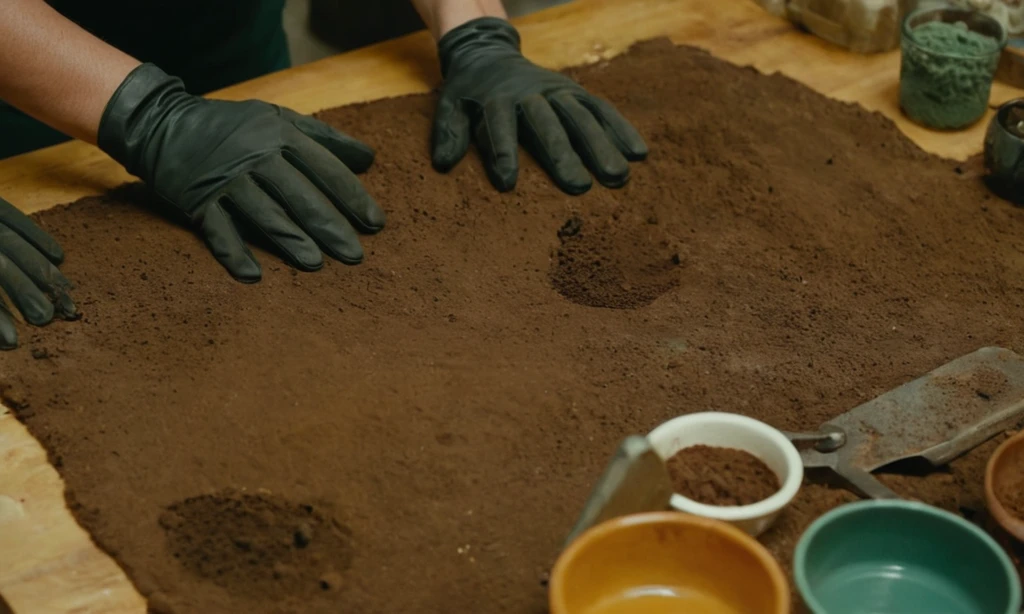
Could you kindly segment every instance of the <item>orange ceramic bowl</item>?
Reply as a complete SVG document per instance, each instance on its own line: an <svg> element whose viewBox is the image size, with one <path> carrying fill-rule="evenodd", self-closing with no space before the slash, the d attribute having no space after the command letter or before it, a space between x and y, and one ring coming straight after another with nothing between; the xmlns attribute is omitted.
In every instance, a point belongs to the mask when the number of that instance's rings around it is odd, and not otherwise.
<svg viewBox="0 0 1024 614"><path fill-rule="evenodd" d="M985 475L985 495L990 514L1005 531L1019 541L1024 542L1024 519L1012 513L1003 503L997 495L1010 487L1006 484L1021 480L1022 467L1024 467L1024 430L1001 444L989 459Z"/></svg>
<svg viewBox="0 0 1024 614"><path fill-rule="evenodd" d="M573 542L560 556L551 575L549 599L551 614L761 614L789 614L791 600L787 583L779 565L762 545L741 530L721 521L671 512L655 512L615 518L589 530Z"/></svg>

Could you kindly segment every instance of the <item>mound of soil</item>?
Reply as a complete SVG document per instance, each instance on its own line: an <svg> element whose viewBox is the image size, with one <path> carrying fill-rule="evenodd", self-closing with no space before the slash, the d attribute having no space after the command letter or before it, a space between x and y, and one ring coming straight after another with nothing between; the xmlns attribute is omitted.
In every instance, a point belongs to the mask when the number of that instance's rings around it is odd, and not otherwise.
<svg viewBox="0 0 1024 614"><path fill-rule="evenodd" d="M678 284L677 266L681 264L679 256L668 249L669 241L655 233L657 218L653 217L646 223L625 221L618 216L585 224L580 218L573 216L557 232L561 242L550 274L553 287L567 299L575 303L595 307L633 309L647 305Z"/></svg>
<svg viewBox="0 0 1024 614"><path fill-rule="evenodd" d="M186 569L228 590L257 596L276 602L293 598L310 598L318 591L336 589L340 583L325 581L324 577L334 577L350 568L352 549L347 528L333 519L324 518L312 505L292 503L271 495L241 493L229 490L214 494L191 497L169 506L158 520L167 534L168 546L172 554Z"/></svg>
<svg viewBox="0 0 1024 614"><path fill-rule="evenodd" d="M83 320L23 331L23 349L0 354L0 389L61 470L76 517L161 610L177 612L535 613L546 612L546 576L594 481L625 434L643 433L678 414L707 409L745 413L786 430L803 431L984 344L1024 349L1024 212L991 197L975 171L922 153L881 116L824 98L782 76L766 76L663 41L639 46L620 59L574 71L584 86L615 103L649 141L650 160L631 166L632 181L620 191L596 187L580 198L563 195L525 155L517 188L495 193L473 153L447 176L431 170L427 145L434 99L420 95L327 111L320 117L372 145L379 156L363 181L389 214L386 231L364 240L365 263L353 268L330 263L317 273L299 274L263 252L264 281L248 286L231 281L194 234L133 203L130 190L48 211L37 218L63 245ZM981 507L983 465L996 440L931 476L885 476L896 491L958 511ZM816 516L854 496L824 485L807 485L762 540L787 566L797 537ZM289 537L298 504L313 505L312 553L337 518L345 523L337 542L352 560L311 562ZM300 568L292 595L302 607L277 602L251 584L227 579L242 564L273 587L275 564ZM262 533L240 492L272 497L276 530ZM268 553L243 564L224 518L250 528L240 537ZM339 591L308 588L316 573L340 585ZM573 217L580 218L577 236L558 232ZM217 564L197 564L206 550Z"/></svg>
<svg viewBox="0 0 1024 614"><path fill-rule="evenodd" d="M701 503L720 506L733 506L748 505L766 499L780 489L779 477L762 461L746 451L731 448L697 445L682 449L666 461L666 466L677 493Z"/></svg>

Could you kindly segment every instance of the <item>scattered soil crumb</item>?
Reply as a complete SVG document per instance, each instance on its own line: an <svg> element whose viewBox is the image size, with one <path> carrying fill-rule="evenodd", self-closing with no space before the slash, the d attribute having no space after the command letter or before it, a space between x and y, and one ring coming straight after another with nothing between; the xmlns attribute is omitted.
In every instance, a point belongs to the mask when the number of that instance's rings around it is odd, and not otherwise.
<svg viewBox="0 0 1024 614"><path fill-rule="evenodd" d="M352 554L351 539L347 528L317 512L312 506L296 504L281 498L265 494L250 494L227 490L216 494L189 498L169 506L160 518L160 525L164 528L172 554L189 571L234 592L264 598L301 597L341 585L341 572L350 567ZM325 565L333 571L324 574ZM325 581L331 586L323 588Z"/></svg>
<svg viewBox="0 0 1024 614"><path fill-rule="evenodd" d="M992 368L984 367L975 371L973 382L973 387L975 394L984 399L988 400L1006 391L1009 386L1008 378L1001 372Z"/></svg>
<svg viewBox="0 0 1024 614"><path fill-rule="evenodd" d="M746 451L730 448L697 445L682 449L667 461L667 467L677 493L705 504L724 506L748 505L767 498L779 490L780 484L777 476L764 462Z"/></svg>
<svg viewBox="0 0 1024 614"><path fill-rule="evenodd" d="M321 575L319 582L322 590L326 591L337 590L341 587L342 581L342 575L339 573L332 570Z"/></svg>
<svg viewBox="0 0 1024 614"><path fill-rule="evenodd" d="M30 403L26 389L19 384L14 382L7 382L0 384L0 401L9 408L17 412L28 408Z"/></svg>
<svg viewBox="0 0 1024 614"><path fill-rule="evenodd" d="M563 238L575 236L579 233L582 227L582 221L578 216L573 216L566 221L559 230L557 234L559 238Z"/></svg>

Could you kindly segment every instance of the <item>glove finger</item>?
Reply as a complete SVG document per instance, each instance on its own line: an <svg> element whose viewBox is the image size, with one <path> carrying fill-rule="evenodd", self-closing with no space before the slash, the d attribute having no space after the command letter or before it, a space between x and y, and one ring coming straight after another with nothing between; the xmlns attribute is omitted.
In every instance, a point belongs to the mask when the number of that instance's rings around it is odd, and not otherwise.
<svg viewBox="0 0 1024 614"><path fill-rule="evenodd" d="M34 246L48 259L55 264L60 264L64 258L64 252L58 243L47 233L40 228L27 216L8 202L0 198L0 223L8 227Z"/></svg>
<svg viewBox="0 0 1024 614"><path fill-rule="evenodd" d="M0 350L9 350L17 348L18 344L18 338L15 320L1 298L0 300Z"/></svg>
<svg viewBox="0 0 1024 614"><path fill-rule="evenodd" d="M622 153L612 144L604 130L591 113L569 92L564 91L552 95L549 100L553 108L560 118L576 150L601 184L610 187L621 187L628 181L629 165Z"/></svg>
<svg viewBox="0 0 1024 614"><path fill-rule="evenodd" d="M591 176L575 151L559 119L547 101L540 95L533 95L521 100L522 119L520 126L523 144L550 175L561 189L570 194L581 194L589 190L592 184Z"/></svg>
<svg viewBox="0 0 1024 614"><path fill-rule="evenodd" d="M514 104L509 101L501 99L487 102L482 109L482 118L476 126L476 140L487 172L493 185L502 192L511 190L516 184L518 173L518 148L517 119Z"/></svg>
<svg viewBox="0 0 1024 614"><path fill-rule="evenodd" d="M8 227L0 224L0 252L7 256L30 280L52 300L58 314L65 318L72 319L76 317L77 310L69 294L72 285L62 273L43 254L27 241Z"/></svg>
<svg viewBox="0 0 1024 614"><path fill-rule="evenodd" d="M372 148L356 139L336 130L323 122L307 115L303 115L290 110L284 109L287 118L302 132L332 153L348 167L353 173L361 173L366 171L374 161L375 153Z"/></svg>
<svg viewBox="0 0 1024 614"><path fill-rule="evenodd" d="M54 306L43 293L21 269L9 258L0 252L0 285L4 290L15 306L29 323L38 326L45 325L52 320L54 313Z"/></svg>
<svg viewBox="0 0 1024 614"><path fill-rule="evenodd" d="M438 102L433 123L432 136L432 163L435 169L441 172L447 172L457 164L467 153L470 142L470 120L462 105L448 97L442 96Z"/></svg>
<svg viewBox="0 0 1024 614"><path fill-rule="evenodd" d="M299 171L280 157L273 156L260 163L251 174L260 187L280 204L291 217L319 246L325 253L346 264L358 264L363 259L363 251L359 241L357 232L328 198Z"/></svg>
<svg viewBox="0 0 1024 614"><path fill-rule="evenodd" d="M629 161L639 161L645 159L648 153L648 149L644 140L632 125L619 113L615 107L603 99L590 95L586 95L579 98L580 102L595 116L603 127L608 137Z"/></svg>
<svg viewBox="0 0 1024 614"><path fill-rule="evenodd" d="M228 212L220 202L218 197L200 208L201 212L199 222L208 248L221 265L236 279L244 283L255 283L261 279L261 268L258 262L244 242Z"/></svg>
<svg viewBox="0 0 1024 614"><path fill-rule="evenodd" d="M266 241L291 265L302 270L311 271L319 270L323 265L322 253L314 241L290 219L285 211L272 197L262 190L253 178L247 175L242 175L231 181L226 190L225 195L234 218L244 224L244 229L251 231ZM280 183L283 179L275 177L276 181Z"/></svg>
<svg viewBox="0 0 1024 614"><path fill-rule="evenodd" d="M385 225L385 214L364 188L356 176L325 149L314 141L298 133L295 138L290 139L288 147L283 151L284 159L303 174L322 193L333 203L358 230L367 233L375 233Z"/></svg>

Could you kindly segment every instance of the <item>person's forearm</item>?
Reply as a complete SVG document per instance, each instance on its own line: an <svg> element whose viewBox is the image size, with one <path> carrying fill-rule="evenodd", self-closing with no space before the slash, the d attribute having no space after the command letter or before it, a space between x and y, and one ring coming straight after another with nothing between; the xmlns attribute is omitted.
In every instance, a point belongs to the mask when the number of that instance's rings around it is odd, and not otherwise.
<svg viewBox="0 0 1024 614"><path fill-rule="evenodd" d="M138 61L96 38L59 14L43 0L1 0L0 5L0 99L58 130L74 137L94 143L102 114L106 104L129 72L139 65Z"/></svg>
<svg viewBox="0 0 1024 614"><path fill-rule="evenodd" d="M501 0L411 0L435 39L439 39L450 30L471 20L481 17L495 17L506 18L507 15L502 4Z"/></svg>

